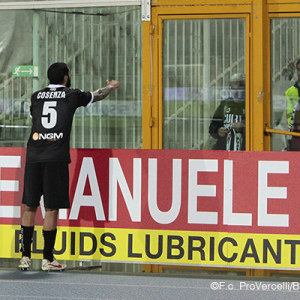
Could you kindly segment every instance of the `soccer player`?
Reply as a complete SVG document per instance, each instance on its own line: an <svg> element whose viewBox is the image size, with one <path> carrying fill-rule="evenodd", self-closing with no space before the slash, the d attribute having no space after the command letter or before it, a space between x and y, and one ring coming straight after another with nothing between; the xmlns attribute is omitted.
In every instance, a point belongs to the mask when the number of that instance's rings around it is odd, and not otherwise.
<svg viewBox="0 0 300 300"><path fill-rule="evenodd" d="M59 263L54 257L53 252L56 237L58 210L61 208L69 208L69 172L68 165L70 162L70 135L74 113L78 107L83 106L89 107L92 103L102 100L113 90L120 87L120 83L116 80L106 81L106 86L93 92L85 92L78 89L71 89L71 76L68 66L64 63L54 63L49 68L47 72L50 85L42 90L34 93L31 98L31 103L30 110L32 121L32 130L27 145L26 165L25 169L23 198L22 202L25 206L22 217L21 230L21 247L22 257L17 268L24 270L30 268L31 264L31 246L36 212L39 205L41 194L44 198L45 214L43 229L44 244L42 266L42 271L63 270L67 265Z"/></svg>

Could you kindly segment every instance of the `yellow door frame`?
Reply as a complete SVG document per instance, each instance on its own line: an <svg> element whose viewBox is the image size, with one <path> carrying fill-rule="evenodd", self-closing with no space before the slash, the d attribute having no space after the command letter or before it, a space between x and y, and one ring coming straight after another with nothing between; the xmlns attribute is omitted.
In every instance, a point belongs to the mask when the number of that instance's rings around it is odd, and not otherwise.
<svg viewBox="0 0 300 300"><path fill-rule="evenodd" d="M209 5L204 5L204 1L186 1L178 0L172 3L177 6L163 6L169 4L167 0L158 0L152 8L151 15L152 17L151 22L143 22L143 135L143 149L162 149L162 123L163 119L162 104L162 32L163 20L174 19L237 18L244 18L246 21L246 79L247 77L246 92L247 97L246 108L246 149L254 151L257 150L264 150L264 143L266 138L264 134L265 123L264 120L264 102L265 96L264 87L266 83L265 78L266 57L267 53L264 49L263 44L266 35L264 14L266 13L266 5L263 0L248 1L228 0L229 5L224 5L225 0L219 1L211 1L215 4ZM200 4L196 6L188 5L195 2ZM189 4L178 6L180 4L189 2Z"/></svg>

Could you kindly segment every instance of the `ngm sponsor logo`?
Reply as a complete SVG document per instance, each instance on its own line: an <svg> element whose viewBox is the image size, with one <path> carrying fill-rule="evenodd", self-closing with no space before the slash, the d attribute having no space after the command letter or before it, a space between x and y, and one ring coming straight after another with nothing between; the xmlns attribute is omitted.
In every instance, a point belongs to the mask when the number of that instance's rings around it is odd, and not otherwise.
<svg viewBox="0 0 300 300"><path fill-rule="evenodd" d="M39 133L35 132L34 134L33 132L32 139L35 141L39 140L43 140L54 141L59 140L63 138L63 134L62 132L58 133Z"/></svg>

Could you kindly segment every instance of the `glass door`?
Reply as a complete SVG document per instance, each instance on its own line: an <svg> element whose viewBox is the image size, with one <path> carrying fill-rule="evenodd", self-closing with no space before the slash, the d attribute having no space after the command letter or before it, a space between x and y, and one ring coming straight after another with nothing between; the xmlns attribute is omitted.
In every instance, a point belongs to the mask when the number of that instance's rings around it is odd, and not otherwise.
<svg viewBox="0 0 300 300"><path fill-rule="evenodd" d="M246 120L247 102L247 69L248 43L247 36L248 26L247 15L240 18L232 18L226 15L221 15L206 17L192 15L188 17L169 16L161 19L161 47L160 68L161 76L160 83L161 87L159 96L160 100L161 124L161 148L168 149L203 149L226 150L247 150L247 124Z"/></svg>
<svg viewBox="0 0 300 300"><path fill-rule="evenodd" d="M300 61L300 54L299 50L300 44L300 19L299 15L285 14L271 14L270 19L270 81L271 91L270 95L271 101L271 128L268 132L272 133L271 138L271 150L276 151L300 151Z"/></svg>

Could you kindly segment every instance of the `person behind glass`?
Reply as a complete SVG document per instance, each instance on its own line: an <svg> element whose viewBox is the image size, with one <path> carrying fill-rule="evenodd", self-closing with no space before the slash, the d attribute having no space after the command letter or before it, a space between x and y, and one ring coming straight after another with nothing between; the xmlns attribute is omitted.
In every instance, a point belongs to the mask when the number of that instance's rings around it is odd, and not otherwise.
<svg viewBox="0 0 300 300"><path fill-rule="evenodd" d="M230 97L222 101L216 110L214 114L209 128L209 132L211 136L217 140L213 148L215 150L245 150L245 78L244 74L236 73L230 79Z"/></svg>
<svg viewBox="0 0 300 300"><path fill-rule="evenodd" d="M78 107L83 106L88 107L93 103L102 100L114 89L119 88L120 84L117 80L106 81L106 86L93 92L85 92L78 89L71 89L71 76L68 66L64 63L54 63L48 69L47 73L50 84L45 88L34 93L31 97L31 101L30 112L32 120L32 124L31 133L27 145L26 161L24 179L24 187L22 203L24 204L24 210L22 215L21 230L21 247L22 257L17 268L24 270L29 269L31 265L31 246L34 229L36 212L39 205L41 197L43 194L45 210L45 217L43 227L44 244L42 266L42 271L62 270L66 268L66 265L60 263L54 258L53 253L56 237L58 212L60 208L70 208L69 195L69 172L68 165L70 162L70 135L74 113Z"/></svg>
<svg viewBox="0 0 300 300"><path fill-rule="evenodd" d="M287 89L285 93L287 102L286 109L286 115L289 131L294 132L300 132L300 100L299 102L300 96L300 58L296 62L297 80L294 85ZM300 151L300 137L288 136L287 139L287 151Z"/></svg>

